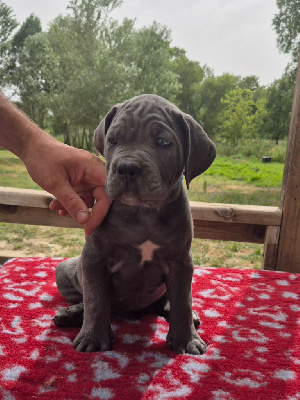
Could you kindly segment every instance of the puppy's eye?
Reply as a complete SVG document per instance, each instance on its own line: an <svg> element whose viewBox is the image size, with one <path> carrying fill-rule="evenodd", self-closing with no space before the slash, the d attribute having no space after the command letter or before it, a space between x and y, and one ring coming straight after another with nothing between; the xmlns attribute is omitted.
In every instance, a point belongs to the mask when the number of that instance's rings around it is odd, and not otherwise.
<svg viewBox="0 0 300 400"><path fill-rule="evenodd" d="M108 138L108 142L112 145L116 145L117 143L117 141L113 138Z"/></svg>
<svg viewBox="0 0 300 400"><path fill-rule="evenodd" d="M165 147L171 145L169 144L171 143L163 138L158 138L157 141L157 145L160 146Z"/></svg>

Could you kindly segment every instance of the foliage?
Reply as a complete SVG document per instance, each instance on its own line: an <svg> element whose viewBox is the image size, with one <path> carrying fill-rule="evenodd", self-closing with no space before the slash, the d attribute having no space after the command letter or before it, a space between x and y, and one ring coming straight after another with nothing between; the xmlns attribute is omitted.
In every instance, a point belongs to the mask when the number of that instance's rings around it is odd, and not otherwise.
<svg viewBox="0 0 300 400"><path fill-rule="evenodd" d="M221 118L222 122L220 126L223 137L235 146L237 145L238 141L246 138L253 137L255 133L252 128L252 122L256 109L253 99L253 95L250 89L242 89L238 87L227 94L221 102L224 106L224 109Z"/></svg>
<svg viewBox="0 0 300 400"><path fill-rule="evenodd" d="M14 16L11 8L1 1L0 2L0 89L7 84L6 71L6 58L11 45L11 40L12 34L14 30L18 25L18 23Z"/></svg>
<svg viewBox="0 0 300 400"><path fill-rule="evenodd" d="M41 23L39 18L31 14L25 21L21 26L19 30L15 33L11 41L7 56L5 69L6 69L7 78L8 82L14 85L18 88L18 84L14 80L14 76L16 69L19 65L19 58L22 52L27 38L36 34L42 32Z"/></svg>
<svg viewBox="0 0 300 400"><path fill-rule="evenodd" d="M199 112L201 105L200 88L208 72L207 68L201 66L199 62L188 60L185 50L175 47L170 49L172 57L172 69L178 76L179 83L181 87L176 96L175 102L180 109L194 117L197 120L199 120Z"/></svg>
<svg viewBox="0 0 300 400"><path fill-rule="evenodd" d="M14 29L17 27L18 23L13 14L13 10L3 2L1 0L0 3L0 43L1 45L8 41Z"/></svg>
<svg viewBox="0 0 300 400"><path fill-rule="evenodd" d="M278 9L278 13L274 17L272 22L275 30L277 34L277 44L280 50L285 53L290 54L296 63L300 55L300 0L276 0L277 5Z"/></svg>
<svg viewBox="0 0 300 400"><path fill-rule="evenodd" d="M49 71L52 63L51 50L48 43L48 36L44 33L38 33L27 37L18 56L18 63L11 78L11 82L18 88L17 92L21 100L20 106L26 114L43 128L45 127L45 118L48 109L50 88Z"/></svg>
<svg viewBox="0 0 300 400"><path fill-rule="evenodd" d="M200 115L200 119L206 132L208 132L211 137L214 138L219 134L219 115L223 112L224 108L224 103L222 103L222 100L226 95L230 91L235 89L238 82L238 77L234 76L230 74L223 74L222 76L216 77L212 75L207 77L201 86L200 91L201 102Z"/></svg>
<svg viewBox="0 0 300 400"><path fill-rule="evenodd" d="M252 75L244 77L227 74L215 76L212 69L188 58L184 49L172 46L171 32L167 27L154 22L150 25L137 29L134 20L124 19L122 24L111 18L111 12L121 4L121 0L71 0L65 14L54 19L46 32L42 32L41 24L38 17L31 14L15 33L17 23L13 15L13 11L0 0L0 39L5 42L0 43L0 87L13 94L20 108L42 127L58 137L63 137L64 143L93 150L93 132L100 121L114 104L143 93L154 93L166 98L201 123L211 138L228 146L231 152L237 151L245 140L267 138L277 142L287 136L295 76L294 66L289 67L281 78L275 81L268 87L260 86L258 77ZM297 42L299 10L295 8L299 0L286 1L278 0L279 13L274 27L280 19L280 36L284 37L282 30L283 25L290 34L291 43ZM249 147L246 155L253 154ZM288 15L282 14L285 9Z"/></svg>
<svg viewBox="0 0 300 400"><path fill-rule="evenodd" d="M264 117L265 135L263 136L273 139L278 145L278 141L288 135L293 96L295 76L294 71L290 73L286 72L281 78L274 81L267 90L266 105L267 112Z"/></svg>

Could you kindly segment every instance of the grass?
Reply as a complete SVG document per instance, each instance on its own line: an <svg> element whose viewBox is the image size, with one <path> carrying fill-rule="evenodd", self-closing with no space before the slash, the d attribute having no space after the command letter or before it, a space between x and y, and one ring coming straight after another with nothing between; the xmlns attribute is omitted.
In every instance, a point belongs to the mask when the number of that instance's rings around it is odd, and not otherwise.
<svg viewBox="0 0 300 400"><path fill-rule="evenodd" d="M277 206L279 202L283 172L283 163L273 162L269 164L262 164L261 159L255 158L251 153L249 158L242 154L226 155L226 150L220 146L217 150L219 155L208 171L191 182L188 196L190 200L208 202L215 202L237 204L251 204ZM16 255L56 256L71 257L81 253L84 242L84 231L79 229L56 228L0 223L0 249L12 252ZM245 268L261 269L263 246L254 244L194 239L192 245L194 264L214 267ZM40 189L29 176L22 162L6 150L0 150L0 163L1 185L10 187ZM272 146L266 154L271 154L277 151L281 154L284 144L281 144L280 151ZM245 153L249 146L245 146Z"/></svg>
<svg viewBox="0 0 300 400"><path fill-rule="evenodd" d="M283 164L277 163L263 164L257 160L241 160L233 158L218 157L215 161L211 168L202 175L194 179L190 186L188 194L190 200L197 201L236 204L246 204L275 206L279 204L281 185L283 174Z"/></svg>
<svg viewBox="0 0 300 400"><path fill-rule="evenodd" d="M17 188L40 189L40 187L35 183L32 180L28 174L26 169L22 161L11 153L5 150L0 150L0 166L1 186L13 187Z"/></svg>
<svg viewBox="0 0 300 400"><path fill-rule="evenodd" d="M270 188L275 187L281 187L283 171L283 163L269 163L267 164L255 159L239 159L222 157L218 157L210 169L205 174L205 176L211 176L223 178L248 184L258 187Z"/></svg>

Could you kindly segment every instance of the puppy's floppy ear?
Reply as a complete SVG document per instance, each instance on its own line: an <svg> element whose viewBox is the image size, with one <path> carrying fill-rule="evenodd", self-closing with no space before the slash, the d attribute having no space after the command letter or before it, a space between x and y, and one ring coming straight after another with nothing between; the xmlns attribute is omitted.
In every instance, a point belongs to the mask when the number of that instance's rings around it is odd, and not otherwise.
<svg viewBox="0 0 300 400"><path fill-rule="evenodd" d="M207 170L215 159L216 155L216 150L214 144L202 128L190 115L178 112L180 113L176 113L176 121L181 131L183 143L182 143L184 159L185 176L187 188L189 188L189 182L194 178Z"/></svg>
<svg viewBox="0 0 300 400"><path fill-rule="evenodd" d="M114 106L107 114L103 120L100 123L94 132L94 145L101 155L103 155L104 151L104 147L105 137L110 126L118 110L118 106Z"/></svg>

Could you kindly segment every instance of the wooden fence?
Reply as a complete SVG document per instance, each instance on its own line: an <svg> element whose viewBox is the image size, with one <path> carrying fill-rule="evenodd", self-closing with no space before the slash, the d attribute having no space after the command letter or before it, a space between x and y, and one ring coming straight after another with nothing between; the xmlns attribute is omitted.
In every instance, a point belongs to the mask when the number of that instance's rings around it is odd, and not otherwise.
<svg viewBox="0 0 300 400"><path fill-rule="evenodd" d="M194 236L197 238L246 242L265 244L265 254L263 264L265 269L273 269L274 245L275 244L282 218L282 212L278 207L250 206L212 203L190 202L194 224ZM49 205L54 196L41 190L35 190L8 188L0 187L0 221L3 222L45 226L77 228L83 228L70 217L59 217L56 212L49 210ZM2 258L6 259L10 256L4 254Z"/></svg>

